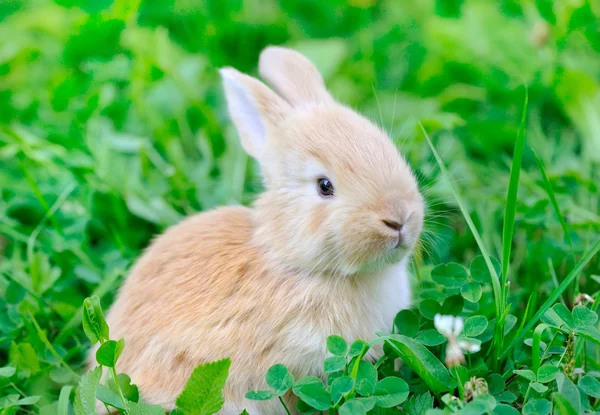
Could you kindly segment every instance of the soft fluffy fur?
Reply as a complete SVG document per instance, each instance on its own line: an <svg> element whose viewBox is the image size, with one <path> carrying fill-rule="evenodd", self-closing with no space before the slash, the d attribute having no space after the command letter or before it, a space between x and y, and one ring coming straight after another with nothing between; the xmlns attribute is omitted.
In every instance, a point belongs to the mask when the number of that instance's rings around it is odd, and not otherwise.
<svg viewBox="0 0 600 415"><path fill-rule="evenodd" d="M264 387L264 374L272 364L283 363L298 377L309 375L322 376L322 361L326 357L325 338L335 333L349 340L370 339L379 331L389 331L395 314L410 305L410 286L407 271L408 256L419 238L423 221L423 202L413 175L387 136L370 122L332 99L315 67L304 57L288 49L270 47L261 53L260 74L272 84L277 94L257 80L229 68L221 71L231 114L246 150L261 164L266 189L252 208L228 207L190 217L158 237L136 264L108 315L112 338L125 337L126 346L118 364L118 371L128 373L146 401L171 408L195 365L230 356L232 364L226 387L223 414L239 414L245 407L253 414L281 414L279 402L256 403L243 398L247 391ZM326 199L318 194L316 184L319 177L328 177L335 186L335 196ZM402 223L402 243L396 248L399 233L384 224L383 219Z"/></svg>

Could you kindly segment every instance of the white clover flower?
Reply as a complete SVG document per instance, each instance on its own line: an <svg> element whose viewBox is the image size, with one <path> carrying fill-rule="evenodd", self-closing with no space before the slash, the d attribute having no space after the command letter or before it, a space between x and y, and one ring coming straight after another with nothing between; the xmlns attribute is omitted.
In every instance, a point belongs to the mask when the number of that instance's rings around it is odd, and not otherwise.
<svg viewBox="0 0 600 415"><path fill-rule="evenodd" d="M576 298L574 302L574 306L581 305L585 304L586 302L589 303L594 304L595 301L594 300L590 295L584 293L580 293Z"/></svg>
<svg viewBox="0 0 600 415"><path fill-rule="evenodd" d="M449 315L444 315L436 314L434 318L434 327L447 339L448 345L446 351L446 357L445 361L447 366L451 367L459 365L465 362L464 352L475 353L480 350L480 345L457 339L462 332L464 327L464 321L461 317L457 317Z"/></svg>
<svg viewBox="0 0 600 415"><path fill-rule="evenodd" d="M462 331L464 327L464 320L460 317L456 317L449 315L444 315L436 314L434 317L434 325L437 330L443 335L447 338L454 337L456 338Z"/></svg>

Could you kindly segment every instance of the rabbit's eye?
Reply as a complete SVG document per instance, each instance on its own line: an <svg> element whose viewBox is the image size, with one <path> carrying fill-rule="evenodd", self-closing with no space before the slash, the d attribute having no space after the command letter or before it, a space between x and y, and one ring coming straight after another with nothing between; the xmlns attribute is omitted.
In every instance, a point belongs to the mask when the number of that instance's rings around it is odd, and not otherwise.
<svg viewBox="0 0 600 415"><path fill-rule="evenodd" d="M334 193L334 189L333 185L329 179L325 178L319 178L317 181L317 188L320 195L324 197L329 197L333 196Z"/></svg>

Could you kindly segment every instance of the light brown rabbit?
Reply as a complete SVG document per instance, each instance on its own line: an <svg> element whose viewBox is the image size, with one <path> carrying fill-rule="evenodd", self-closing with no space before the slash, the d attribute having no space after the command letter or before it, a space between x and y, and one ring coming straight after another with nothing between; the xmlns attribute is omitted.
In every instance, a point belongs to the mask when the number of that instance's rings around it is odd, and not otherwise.
<svg viewBox="0 0 600 415"><path fill-rule="evenodd" d="M373 338L377 332L389 332L396 312L410 306L411 294L407 263L423 227L424 203L412 171L385 133L366 119L332 99L317 69L303 56L286 48L270 47L261 52L259 69L261 76L273 86L275 92L256 79L229 68L220 70L231 117L237 127L243 147L262 167L265 189L252 208L226 207L190 217L158 237L135 265L108 315L112 338L125 337L126 346L118 364L118 371L128 373L140 389L142 400L172 409L192 370L199 364L230 357L232 364L224 392L225 404L222 413L238 415L245 407L252 415L283 413L279 401L255 402L243 397L249 390L264 388L264 374L271 365L283 362L297 378L308 375L323 376L322 366L326 353L326 338L334 333L351 340Z"/></svg>

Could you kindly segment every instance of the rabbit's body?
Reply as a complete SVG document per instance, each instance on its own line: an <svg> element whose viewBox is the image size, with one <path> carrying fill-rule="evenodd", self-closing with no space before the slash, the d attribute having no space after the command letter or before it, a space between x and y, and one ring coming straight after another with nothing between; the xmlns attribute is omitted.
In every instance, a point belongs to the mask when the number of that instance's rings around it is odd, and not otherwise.
<svg viewBox="0 0 600 415"><path fill-rule="evenodd" d="M195 366L230 356L232 363L225 390L225 404L222 413L236 415L245 407L253 415L282 413L278 401L258 403L243 398L247 391L265 387L264 375L270 366L282 362L298 377L309 375L322 376L328 335L340 335L349 340L373 338L378 331L389 332L396 313L410 304L410 286L407 271L408 258L417 243L423 224L423 202L414 175L386 134L363 117L332 99L315 67L306 58L288 49L268 48L260 55L260 73L273 84L277 93L255 79L231 69L221 70L230 112L246 151L260 163L266 188L251 208L229 207L191 217L159 237L138 261L107 318L114 338L125 337L126 347L116 367L139 385L142 399L171 408Z"/></svg>
<svg viewBox="0 0 600 415"><path fill-rule="evenodd" d="M226 404L223 413L238 414L245 408L256 414L283 412L278 401L273 409L269 403L254 403L243 398L250 389L264 388L264 375L270 366L282 362L298 377L309 375L321 376L327 335L338 334L349 340L373 338L378 331L389 332L395 313L408 305L410 292L405 262L386 267L371 275L346 278L330 275L308 275L283 266L274 260L268 260L261 247L253 242L254 225L250 208L228 207L191 217L170 229L153 243L133 270L108 316L112 337L126 339L126 345L118 364L118 371L128 373L140 389L144 400L172 408L194 367L201 363L231 357L232 363L224 394Z"/></svg>

